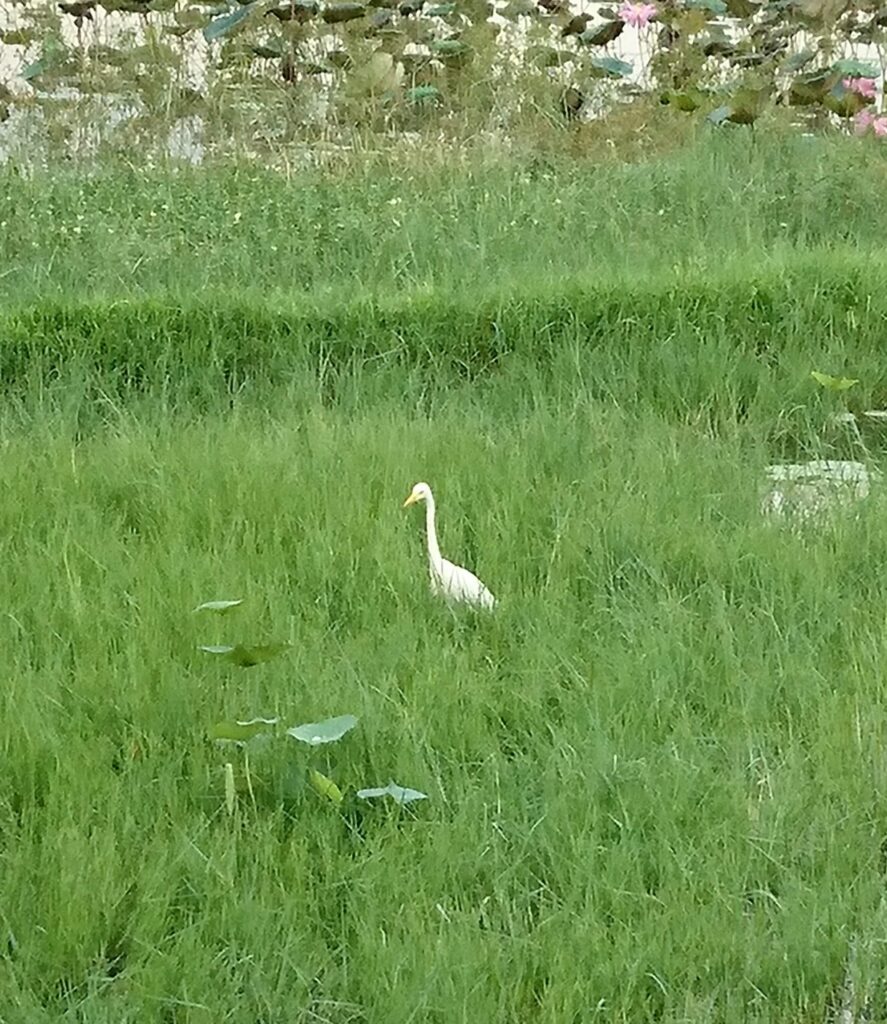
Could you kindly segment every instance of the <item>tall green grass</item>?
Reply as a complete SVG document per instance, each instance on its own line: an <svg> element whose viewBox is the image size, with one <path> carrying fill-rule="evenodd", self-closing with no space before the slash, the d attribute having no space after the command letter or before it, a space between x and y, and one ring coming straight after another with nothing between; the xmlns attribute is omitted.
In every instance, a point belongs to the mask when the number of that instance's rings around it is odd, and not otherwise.
<svg viewBox="0 0 887 1024"><path fill-rule="evenodd" d="M10 176L0 348L5 400L0 412L0 642L7 658L0 705L0 1021L4 1024L498 1023L829 1021L845 1010L872 1021L887 1017L883 933L887 802L883 497L878 491L854 514L797 534L763 521L759 503L765 465L787 454L883 459L877 433L863 447L828 417L845 406L882 407L883 260L876 251L880 206L852 211L870 184L848 194L851 151L876 175L876 150L760 144L745 159L748 183L774 182L781 200L742 183L740 152L723 138L695 154L646 168L504 168L495 189L492 169L413 180L408 229L395 236L421 272L393 275L393 239L369 198L410 190L379 177L282 185L244 172L23 180ZM436 489L443 554L477 572L501 601L493 616L452 613L428 592L422 511L399 506L418 479ZM339 744L313 753L285 736L244 757L207 739L220 719L279 716L289 725L348 712L361 721ZM349 791L394 780L430 795L411 811L339 809L304 783L311 764ZM198 650L200 644L283 642L292 646L276 661L242 670ZM506 210L551 209L571 195L571 219L497 229ZM357 228L321 242L303 231L310 205ZM846 396L827 395L808 377L811 368L861 378ZM202 600L244 597L225 618L193 613ZM618 235L613 217L580 215L623 203L638 216ZM217 214L227 189L250 232L239 234ZM224 764L233 762L238 786L234 814L227 813ZM169 215L151 228L150 205L166 190ZM682 217L651 219L669 194ZM62 232L80 196L81 233ZM821 205L803 205L797 183L808 183ZM279 263L260 258L279 237Z"/></svg>
<svg viewBox="0 0 887 1024"><path fill-rule="evenodd" d="M823 1021L851 983L856 1001L882 1013L885 739L882 503L806 537L763 524L757 498L767 452L758 418L719 431L642 408L622 411L561 370L544 388L510 376L418 396L392 390L363 407L334 406L285 386L195 419L150 408L107 407L104 425L83 437L61 408L27 431L7 422L0 514L3 560L0 631L8 662L2 700L2 925L10 937L0 976L3 1021L459 1021L712 1020ZM205 730L220 718L280 715L289 723L354 712L361 725L316 765L343 786L383 784L391 777L431 795L413 816L378 812L350 824L301 781L305 749L288 739L250 759L256 804L242 791L234 818L225 813L222 763L233 756L210 745ZM399 506L417 478L436 487L444 554L478 571L502 602L494 617L453 616L427 593L422 514ZM223 665L196 650L199 643L286 641L294 646L278 660L246 671ZM190 613L202 599L244 596L244 606L219 620Z"/></svg>
<svg viewBox="0 0 887 1024"><path fill-rule="evenodd" d="M449 163L354 162L344 171L301 171L288 177L251 166L200 169L114 168L88 176L71 171L22 173L6 166L0 172L0 298L43 300L51 296L191 295L204 291L267 294L325 294L333 300L432 288L543 287L576 276L634 281L678 270L716 270L737 255L752 265L774 253L847 246L867 252L880 252L887 224L883 203L885 160L879 147L843 137L830 140L724 131L704 134L696 144L665 158L634 164L584 164L538 154L482 163L451 156Z"/></svg>

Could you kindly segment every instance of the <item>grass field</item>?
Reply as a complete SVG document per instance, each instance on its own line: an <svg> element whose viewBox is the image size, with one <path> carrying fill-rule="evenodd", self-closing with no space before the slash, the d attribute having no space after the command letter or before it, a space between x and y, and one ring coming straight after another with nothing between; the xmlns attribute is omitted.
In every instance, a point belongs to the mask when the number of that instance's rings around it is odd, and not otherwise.
<svg viewBox="0 0 887 1024"><path fill-rule="evenodd" d="M672 227L633 242L652 266L671 245L696 283L660 266L648 297L639 286L619 305L579 286L544 307L525 252L491 248L508 343L492 363L462 356L471 320L447 303L469 273L468 237L488 238L481 212L418 276L445 292L366 307L362 351L354 308L337 310L334 289L366 267L358 292L384 296L391 264L372 261L371 213L353 259L314 243L328 261L301 307L258 304L265 285L279 300L300 259L295 241L277 276L222 233L197 267L146 258L143 285L119 255L150 247L141 192L124 208L125 180L107 178L91 195L119 249L61 238L56 260L7 253L1 508L0 636L7 661L0 729L0 1021L4 1024L394 1024L885 1021L886 1017L887 727L883 498L820 529L795 534L763 522L758 505L765 464L785 454L868 457L823 426L841 400L817 391L810 369L855 375L866 408L886 394L878 344L885 316L873 227L861 213L834 251L796 226L827 215L788 200L796 257L758 232L747 251L783 268L770 296L755 265L741 278L743 239L711 227L718 251ZM501 601L495 615L454 614L428 594L422 511L399 506L418 479L435 487L443 554L475 570ZM283 735L244 754L212 743L206 733L219 720L279 716L285 726L350 713L360 724L337 743L312 750ZM332 803L305 783L312 766L349 791L394 780L429 795L411 808ZM189 305L164 335L162 306L204 278L220 296L227 278L255 304L215 319ZM20 242L28 208L75 218L71 196L88 185L64 179L18 191ZM275 661L241 669L196 648L233 642L291 644ZM579 259L564 224L541 237L546 262ZM353 353L332 364L310 341L318 324ZM269 223L286 205L260 182L250 200ZM818 184L824 204L842 202L842 167ZM192 611L202 600L245 598L225 617ZM720 307L704 291L720 250L724 300ZM573 188L605 192L599 175L573 169ZM235 812L226 807L225 761L236 770ZM228 358L239 337L250 355L233 377ZM633 263L608 269L615 295ZM427 350L411 342L427 316ZM688 192L676 212L695 225ZM373 193L353 191L354 217ZM36 232L34 252L49 253L48 235ZM659 166L606 174L666 174ZM208 177L207 194L235 180ZM281 322L291 317L290 363ZM184 238L210 221L185 220Z"/></svg>
<svg viewBox="0 0 887 1024"><path fill-rule="evenodd" d="M553 287L575 275L629 283L682 271L717 271L732 257L753 266L776 255L847 247L860 254L881 254L887 221L882 198L887 180L884 149L853 139L814 140L793 135L777 138L728 132L702 137L696 145L647 163L588 164L539 155L480 163L461 160L455 152L446 162L355 165L327 172L297 172L289 180L251 165L213 173L184 168L172 173L138 164L84 175L73 170L25 174L7 167L0 170L0 297L8 301L46 301L47 297L190 295L202 290L257 295L315 295L339 302L363 294L410 293L430 288Z"/></svg>

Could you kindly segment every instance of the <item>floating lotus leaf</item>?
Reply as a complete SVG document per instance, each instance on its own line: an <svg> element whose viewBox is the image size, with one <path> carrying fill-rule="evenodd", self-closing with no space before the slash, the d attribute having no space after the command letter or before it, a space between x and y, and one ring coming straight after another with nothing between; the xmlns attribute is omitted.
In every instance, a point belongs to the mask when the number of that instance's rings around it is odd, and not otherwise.
<svg viewBox="0 0 887 1024"><path fill-rule="evenodd" d="M879 69L871 63L852 59L837 60L830 68L836 74L847 77L859 77L877 79L880 75Z"/></svg>
<svg viewBox="0 0 887 1024"><path fill-rule="evenodd" d="M281 22L294 22L298 24L303 24L309 21L318 14L320 8L317 0L292 0L292 2L269 10L266 13Z"/></svg>
<svg viewBox="0 0 887 1024"><path fill-rule="evenodd" d="M406 72L414 74L431 64L433 58L430 54L416 53L401 53L400 60Z"/></svg>
<svg viewBox="0 0 887 1024"><path fill-rule="evenodd" d="M203 30L203 35L207 42L225 37L246 20L258 5L257 3L250 3L212 20Z"/></svg>
<svg viewBox="0 0 887 1024"><path fill-rule="evenodd" d="M726 5L729 15L735 18L744 19L752 17L760 8L760 2L757 0L726 0Z"/></svg>
<svg viewBox="0 0 887 1024"><path fill-rule="evenodd" d="M110 12L132 13L146 16L150 11L148 0L144 2L140 2L140 0L104 0L100 5Z"/></svg>
<svg viewBox="0 0 887 1024"><path fill-rule="evenodd" d="M81 19L86 18L93 21L93 10L96 5L96 0L82 0L82 2L59 2L58 6L61 11L77 19Z"/></svg>
<svg viewBox="0 0 887 1024"><path fill-rule="evenodd" d="M606 45L616 40L624 31L625 23L619 20L606 21L603 25L592 26L587 28L578 35L579 41L588 45L601 46Z"/></svg>
<svg viewBox="0 0 887 1024"><path fill-rule="evenodd" d="M347 70L353 67L354 63L353 59L347 51L339 49L330 51L326 55L326 59L331 67L343 70Z"/></svg>
<svg viewBox="0 0 887 1024"><path fill-rule="evenodd" d="M351 2L351 0L339 0L341 1L326 5L321 14L322 20L328 24L339 24L363 17L366 12L366 6L362 3Z"/></svg>
<svg viewBox="0 0 887 1024"><path fill-rule="evenodd" d="M18 45L25 46L29 45L37 40L38 36L36 32L27 28L21 28L17 29L8 29L0 32L0 42L6 45Z"/></svg>
<svg viewBox="0 0 887 1024"><path fill-rule="evenodd" d="M504 7L499 10L499 14L505 18L513 21L518 18L530 16L537 13L538 9L536 4L531 0L511 0Z"/></svg>
<svg viewBox="0 0 887 1024"><path fill-rule="evenodd" d="M822 102L834 77L830 72L817 71L797 77L791 84L789 90L789 104L793 106L804 106Z"/></svg>
<svg viewBox="0 0 887 1024"><path fill-rule="evenodd" d="M720 16L728 14L727 4L722 0L683 0L683 5L686 10L702 10Z"/></svg>
<svg viewBox="0 0 887 1024"><path fill-rule="evenodd" d="M253 54L261 59L278 59L284 56L285 48L283 41L277 40L270 40L263 44L253 45L252 50Z"/></svg>
<svg viewBox="0 0 887 1024"><path fill-rule="evenodd" d="M406 97L409 102L415 105L424 105L433 104L440 101L441 97L441 92L435 85L420 85L407 90Z"/></svg>
<svg viewBox="0 0 887 1024"><path fill-rule="evenodd" d="M441 57L457 57L467 54L470 48L467 43L459 39L446 39L444 40L438 40L432 43L430 48L432 52Z"/></svg>
<svg viewBox="0 0 887 1024"><path fill-rule="evenodd" d="M736 49L735 45L731 42L719 31L713 31L704 38L699 40L699 44L705 57L729 56L735 53Z"/></svg>
<svg viewBox="0 0 887 1024"><path fill-rule="evenodd" d="M380 8L373 11L368 20L370 28L375 30L379 30L386 27L392 23L395 13L391 8Z"/></svg>
<svg viewBox="0 0 887 1024"><path fill-rule="evenodd" d="M601 72L595 77L602 77L623 78L627 77L631 74L633 69L631 64L614 57L595 57L591 58L590 63L595 72Z"/></svg>
<svg viewBox="0 0 887 1024"><path fill-rule="evenodd" d="M824 106L833 113L845 119L854 117L870 102L854 90L846 88L842 81L837 81L822 99Z"/></svg>

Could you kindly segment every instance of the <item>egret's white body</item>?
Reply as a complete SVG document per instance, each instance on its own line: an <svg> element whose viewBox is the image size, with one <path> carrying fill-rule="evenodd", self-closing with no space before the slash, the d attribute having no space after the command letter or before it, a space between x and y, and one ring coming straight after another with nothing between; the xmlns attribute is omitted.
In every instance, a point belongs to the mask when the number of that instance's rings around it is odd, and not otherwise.
<svg viewBox="0 0 887 1024"><path fill-rule="evenodd" d="M452 601L465 603L492 610L497 602L487 587L470 571L449 561L442 557L437 538L435 520L435 504L431 489L427 483L421 482L416 484L404 503L404 508L418 502L424 501L426 506L426 527L430 577L432 592Z"/></svg>

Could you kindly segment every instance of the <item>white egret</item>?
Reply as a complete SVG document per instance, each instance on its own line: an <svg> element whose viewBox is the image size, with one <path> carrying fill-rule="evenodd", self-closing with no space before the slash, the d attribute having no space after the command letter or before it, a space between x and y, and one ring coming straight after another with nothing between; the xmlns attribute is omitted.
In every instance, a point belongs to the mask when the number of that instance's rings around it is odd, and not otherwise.
<svg viewBox="0 0 887 1024"><path fill-rule="evenodd" d="M444 596L448 600L465 603L492 610L497 602L487 587L470 571L443 558L441 554L437 538L435 522L435 502L430 486L426 483L420 482L415 485L403 504L404 508L422 501L426 502L426 527L430 577L432 593Z"/></svg>

